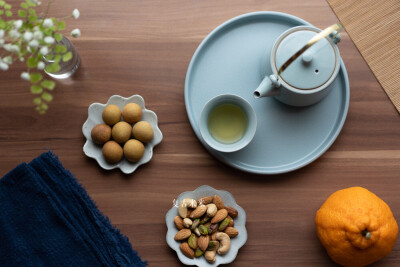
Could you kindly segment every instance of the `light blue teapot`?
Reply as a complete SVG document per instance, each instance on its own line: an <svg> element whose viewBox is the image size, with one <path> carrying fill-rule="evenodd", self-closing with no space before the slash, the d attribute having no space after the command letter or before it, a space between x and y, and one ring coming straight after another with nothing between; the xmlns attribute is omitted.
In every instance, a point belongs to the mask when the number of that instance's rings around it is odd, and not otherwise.
<svg viewBox="0 0 400 267"><path fill-rule="evenodd" d="M341 40L336 29L341 25L335 24L322 32L321 30L310 26L300 26L292 28L284 32L276 41L271 52L270 61L273 74L267 74L258 87L254 92L254 96L257 98L273 96L278 100L286 104L294 106L307 106L316 103L325 97L330 91L338 73L340 68L340 55L336 44ZM336 25L339 25L336 28L329 29ZM323 33L327 36L322 37ZM311 44L308 48L304 47Z"/></svg>

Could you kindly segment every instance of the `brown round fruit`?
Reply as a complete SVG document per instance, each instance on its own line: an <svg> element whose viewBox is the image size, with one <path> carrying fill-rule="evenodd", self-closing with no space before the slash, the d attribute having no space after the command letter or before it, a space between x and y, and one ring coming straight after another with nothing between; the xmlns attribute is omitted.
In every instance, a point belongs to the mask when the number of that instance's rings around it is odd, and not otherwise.
<svg viewBox="0 0 400 267"><path fill-rule="evenodd" d="M153 130L151 126L148 122L144 121L140 121L135 124L132 130L133 136L140 141L145 142L145 143L150 142L153 138L154 134Z"/></svg>
<svg viewBox="0 0 400 267"><path fill-rule="evenodd" d="M98 124L92 129L91 133L91 137L94 143L101 145L110 140L111 136L111 127L105 124Z"/></svg>
<svg viewBox="0 0 400 267"><path fill-rule="evenodd" d="M115 124L121 120L121 111L119 107L115 105L111 104L106 106L102 113L102 118L105 123L111 126Z"/></svg>
<svg viewBox="0 0 400 267"><path fill-rule="evenodd" d="M124 155L128 161L132 162L136 162L140 160L143 156L144 152L144 145L139 141L134 139L130 139L132 140L127 141L124 146L123 149Z"/></svg>
<svg viewBox="0 0 400 267"><path fill-rule="evenodd" d="M142 116L142 110L140 106L138 104L134 103L128 103L128 104L124 106L122 113L123 119L127 122L132 124L140 120Z"/></svg>
<svg viewBox="0 0 400 267"><path fill-rule="evenodd" d="M126 122L122 121L120 121L113 126L112 131L112 136L115 141L121 144L122 144L129 140L131 136L131 133L132 129L131 125Z"/></svg>
<svg viewBox="0 0 400 267"><path fill-rule="evenodd" d="M118 163L122 158L123 156L123 150L119 144L117 142L113 141L108 141L108 142L104 144L102 151L103 155L107 162L111 163L112 164Z"/></svg>

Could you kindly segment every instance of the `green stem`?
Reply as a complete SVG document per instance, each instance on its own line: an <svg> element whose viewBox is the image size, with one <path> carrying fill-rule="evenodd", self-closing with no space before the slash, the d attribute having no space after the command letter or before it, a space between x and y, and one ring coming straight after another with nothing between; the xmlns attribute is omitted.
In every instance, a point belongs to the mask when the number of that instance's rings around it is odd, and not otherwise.
<svg viewBox="0 0 400 267"><path fill-rule="evenodd" d="M368 241L371 237L371 233L367 230L364 230L363 232L362 230L362 234Z"/></svg>

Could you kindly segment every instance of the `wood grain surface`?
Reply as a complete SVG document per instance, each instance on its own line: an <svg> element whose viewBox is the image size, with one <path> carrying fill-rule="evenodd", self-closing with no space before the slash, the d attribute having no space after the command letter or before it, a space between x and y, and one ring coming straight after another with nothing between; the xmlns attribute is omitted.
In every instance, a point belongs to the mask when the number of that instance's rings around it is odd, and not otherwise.
<svg viewBox="0 0 400 267"><path fill-rule="evenodd" d="M78 27L82 30L82 37L73 41L82 58L82 65L73 79L58 82L48 114L44 116L37 115L33 110L28 84L19 77L24 68L23 64L14 64L7 73L0 72L0 175L4 175L22 161L29 161L48 149L52 150L85 187L98 206L124 234L128 236L134 248L152 266L181 266L177 256L166 244L165 214L171 208L173 199L183 192L205 184L231 192L247 213L248 240L231 266L334 266L317 238L314 223L315 213L326 198L336 190L352 186L363 186L375 193L389 204L396 218L400 223L400 122L398 114L347 34L343 32L339 48L349 75L351 90L351 100L347 120L341 133L331 148L315 162L295 172L274 176L253 175L230 168L209 155L196 138L187 118L184 102L184 80L189 62L200 41L215 27L234 16L253 11L281 11L303 18L321 29L338 21L325 0L282 1L200 0L115 0L57 1L51 6L50 15L62 16L76 8L82 12L80 20L68 20L67 29ZM105 103L110 96L115 94L126 96L139 94L144 97L147 107L157 113L164 140L156 149L152 161L141 167L133 175L124 175L119 170L103 171L93 159L86 158L82 151L85 140L80 129L87 117L87 107L94 102ZM391 254L374 266L400 266L400 241Z"/></svg>

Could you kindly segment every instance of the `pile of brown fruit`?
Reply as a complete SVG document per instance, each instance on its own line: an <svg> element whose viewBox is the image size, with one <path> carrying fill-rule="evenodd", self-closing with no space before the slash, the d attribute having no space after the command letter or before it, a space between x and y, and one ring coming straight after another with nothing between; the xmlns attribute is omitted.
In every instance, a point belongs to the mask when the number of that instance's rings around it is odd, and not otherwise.
<svg viewBox="0 0 400 267"><path fill-rule="evenodd" d="M145 148L143 143L148 143L153 139L154 133L150 124L145 121L140 121L142 117L142 109L137 103L129 103L123 107L122 113L118 106L111 104L106 106L102 113L102 118L104 123L96 125L91 132L91 136L94 143L103 146L102 153L106 161L112 164L118 163L124 156L129 161L134 163L139 161L143 156ZM123 119L121 121L121 114Z"/></svg>

